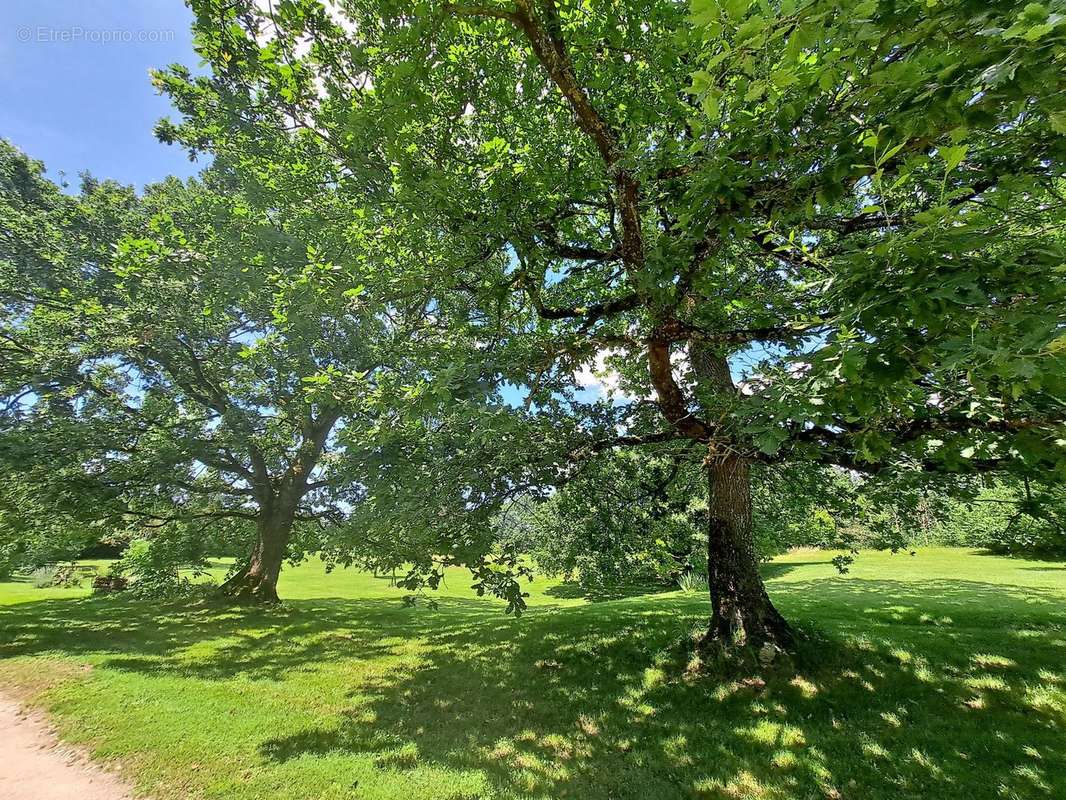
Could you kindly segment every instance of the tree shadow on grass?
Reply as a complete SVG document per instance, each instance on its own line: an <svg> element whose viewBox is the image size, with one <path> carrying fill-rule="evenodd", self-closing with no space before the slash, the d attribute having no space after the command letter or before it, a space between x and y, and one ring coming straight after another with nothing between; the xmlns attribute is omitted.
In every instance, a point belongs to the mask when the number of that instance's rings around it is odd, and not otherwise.
<svg viewBox="0 0 1066 800"><path fill-rule="evenodd" d="M192 605L144 601L122 598L49 599L0 608L0 659L53 653L69 656L103 657L102 666L157 674L174 673L197 678L224 680L236 677L277 680L289 673L336 659L352 657L354 647L364 659L387 653L390 648L376 644L384 636L417 636L446 622L453 625L479 622L493 630L493 624L514 624L514 620L501 614L498 608L482 602L449 599L441 601L436 610L405 608L399 600L383 599L345 600L298 600L267 607L243 606L220 602L199 602Z"/></svg>
<svg viewBox="0 0 1066 800"><path fill-rule="evenodd" d="M146 675L187 676L211 681L268 680L298 686L303 673L391 655L417 641L417 656L399 668L371 670L346 683L342 669L327 720L280 736L265 731L257 747L265 768L345 755L366 759L399 784L427 767L483 774L489 796L634 800L677 798L977 798L1012 797L1048 800L1066 795L1066 607L1054 592L961 581L933 581L920 584L841 578L775 587L774 598L793 621L817 620L823 631L805 643L794 665L718 677L687 671L685 639L705 618L705 600L673 594L531 613L517 621L476 600L443 600L437 610L404 608L394 600L308 600L263 610L209 605L187 608L122 600L42 601L0 610L0 657L56 653L99 658L101 666Z"/></svg>
<svg viewBox="0 0 1066 800"><path fill-rule="evenodd" d="M826 558L818 560L798 561L785 561L767 562L760 565L760 572L765 580L780 578L801 567L827 565L832 563L832 558L828 555Z"/></svg>
<svg viewBox="0 0 1066 800"><path fill-rule="evenodd" d="M1059 551L1012 552L1003 552L987 549L972 550L973 554L980 556L1033 561L1048 562L1062 564L1066 567L1066 553Z"/></svg>
<svg viewBox="0 0 1066 800"><path fill-rule="evenodd" d="M574 582L564 582L545 589L544 594L551 597L563 599L584 599L590 602L604 602L649 595L662 594L677 591L677 587L660 584L638 584L616 585L597 587L586 587Z"/></svg>
<svg viewBox="0 0 1066 800"><path fill-rule="evenodd" d="M679 586L649 583L642 583L596 587L586 587L576 582L564 582L545 589L544 595L564 599L584 599L590 602L604 602L643 596L671 593L679 590ZM769 562L759 566L764 579L779 578L799 567L832 563L828 556L825 560L796 562Z"/></svg>
<svg viewBox="0 0 1066 800"><path fill-rule="evenodd" d="M1025 591L1030 599L1009 598L1004 614L1040 607L1040 618L1014 632L993 620L975 628L962 626L979 620L982 600L1003 595L998 586L946 581L920 586L870 580L853 589L843 580L829 592L844 618L830 634L806 642L795 668L717 678L686 673L677 642L703 618L701 606L677 597L572 609L500 634L478 625L454 625L430 634L422 666L412 674L383 676L350 689L351 708L330 724L267 740L260 746L263 756L274 763L346 752L371 756L381 768L414 770L426 764L483 773L499 796L610 798L764 797L774 798L983 797L1055 798L1066 788L1062 683L1064 613L1058 595ZM834 582L820 581L777 593L786 608Z"/></svg>

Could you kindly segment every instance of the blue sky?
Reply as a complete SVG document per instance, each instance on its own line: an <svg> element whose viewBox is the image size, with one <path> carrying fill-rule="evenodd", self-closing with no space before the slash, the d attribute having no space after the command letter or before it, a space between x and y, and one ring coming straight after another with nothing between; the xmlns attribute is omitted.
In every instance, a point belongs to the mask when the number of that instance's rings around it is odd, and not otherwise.
<svg viewBox="0 0 1066 800"><path fill-rule="evenodd" d="M171 174L185 177L196 173L201 166L190 162L182 149L158 143L151 130L158 119L172 113L168 100L156 94L149 80L148 69L181 62L196 70L199 60L192 49L190 29L192 15L181 0L5 0L0 3L0 133L31 156L45 162L54 180L62 169L74 189L78 186L77 173L87 169L99 178L111 178L140 187Z"/></svg>
<svg viewBox="0 0 1066 800"><path fill-rule="evenodd" d="M149 80L148 70L179 62L198 71L199 59L191 46L191 13L181 0L0 0L0 137L7 138L31 156L45 162L54 181L64 172L72 192L78 188L78 173L86 169L99 178L110 178L139 187L173 174L184 178L197 172L204 165L190 162L182 149L159 143L151 132L158 118L174 114L167 99L156 94ZM745 374L764 353L754 352L734 361L734 374ZM600 393L595 384L580 397L587 401ZM518 390L511 390L507 399L518 402Z"/></svg>

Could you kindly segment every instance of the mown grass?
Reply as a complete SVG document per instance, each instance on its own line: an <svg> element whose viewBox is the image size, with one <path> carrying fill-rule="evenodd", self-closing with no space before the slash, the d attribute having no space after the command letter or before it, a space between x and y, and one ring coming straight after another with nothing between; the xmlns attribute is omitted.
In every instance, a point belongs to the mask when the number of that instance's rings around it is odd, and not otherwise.
<svg viewBox="0 0 1066 800"><path fill-rule="evenodd" d="M450 800L481 798L855 798L1066 798L1066 569L1060 564L1007 559L934 548L917 555L863 554L848 576L837 575L825 552L794 552L765 567L771 591L783 611L812 635L794 665L725 678L687 672L679 644L706 615L704 598L673 592L589 603L549 580L533 583L528 614L517 620L502 615L499 604L474 597L461 573L451 575L436 607L406 607L386 579L349 571L328 575L314 562L284 573L282 608L261 610L84 598L78 590L40 590L18 583L0 585L0 684L51 709L65 738L87 745L97 757L122 763L140 790L158 798L388 798Z"/></svg>

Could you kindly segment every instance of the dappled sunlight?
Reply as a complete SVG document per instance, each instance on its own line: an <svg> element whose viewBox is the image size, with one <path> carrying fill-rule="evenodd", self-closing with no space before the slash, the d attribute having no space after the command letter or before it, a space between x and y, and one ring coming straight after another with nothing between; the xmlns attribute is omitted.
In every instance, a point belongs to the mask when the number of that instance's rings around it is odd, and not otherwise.
<svg viewBox="0 0 1066 800"><path fill-rule="evenodd" d="M187 609L117 600L48 600L0 608L5 681L25 680L44 654L90 664L95 668L68 676L51 698L89 729L112 706L123 708L122 730L92 734L103 743L139 732L168 715L192 685L202 699L180 734L199 764L215 759L233 764L232 796L306 797L284 783L286 775L320 775L322 797L375 797L386 786L411 798L769 798L1012 797L1054 800L1066 773L1066 687L1061 648L1066 609L1053 591L938 578L922 584L837 576L777 585L774 599L808 633L794 662L722 677L690 669L690 635L705 619L703 598L673 593L533 611L518 620L503 616L495 605L459 597L444 597L437 608L407 607L392 598L294 600L267 611L207 604ZM161 785L183 764L154 766ZM88 694L65 690L72 681L92 684ZM335 783L337 773L353 776L347 787Z"/></svg>

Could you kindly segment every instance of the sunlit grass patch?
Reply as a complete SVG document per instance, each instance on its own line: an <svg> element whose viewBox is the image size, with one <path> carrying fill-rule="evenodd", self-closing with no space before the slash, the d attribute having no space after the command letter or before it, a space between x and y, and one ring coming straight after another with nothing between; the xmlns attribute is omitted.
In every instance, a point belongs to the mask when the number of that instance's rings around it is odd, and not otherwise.
<svg viewBox="0 0 1066 800"><path fill-rule="evenodd" d="M324 575L314 563L285 572L280 589L287 602L267 610L80 599L0 584L0 678L51 708L64 735L130 767L141 789L162 799L248 800L270 796L273 800L554 800L560 798L635 800L748 797L775 800L898 798L1055 800L1066 795L1066 686L1062 642L1066 628L1066 572L1026 571L1024 563L942 550L905 559L863 554L844 578L809 553L777 561L768 588L784 612L808 632L792 665L723 676L687 670L676 645L704 624L704 599L678 592L589 603L540 579L532 586L529 613L518 621L502 615L500 606L468 593L461 573L451 574L438 609L404 607L400 591L359 573Z"/></svg>

